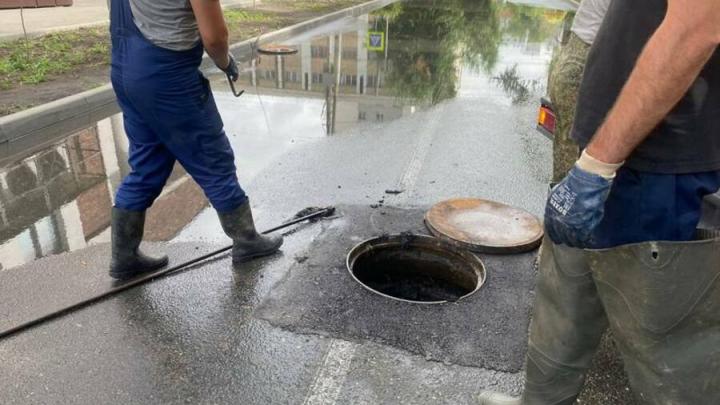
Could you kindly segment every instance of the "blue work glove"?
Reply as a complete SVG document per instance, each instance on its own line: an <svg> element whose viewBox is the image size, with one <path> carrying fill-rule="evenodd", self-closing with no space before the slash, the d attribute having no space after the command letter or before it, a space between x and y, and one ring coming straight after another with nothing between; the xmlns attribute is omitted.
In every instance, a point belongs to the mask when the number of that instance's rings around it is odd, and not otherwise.
<svg viewBox="0 0 720 405"><path fill-rule="evenodd" d="M611 188L615 170L611 170L609 175L603 176L583 169L583 159L591 159L598 162L584 153L579 162L575 165L566 178L553 188L548 199L545 214L545 228L548 235L553 242L577 248L585 248L592 247L592 234L603 218L605 204ZM616 170L622 164L605 164Z"/></svg>
<svg viewBox="0 0 720 405"><path fill-rule="evenodd" d="M228 65L224 68L218 66L228 77L232 82L238 81L239 75L239 70L235 60L233 56L230 53L228 56L229 61Z"/></svg>

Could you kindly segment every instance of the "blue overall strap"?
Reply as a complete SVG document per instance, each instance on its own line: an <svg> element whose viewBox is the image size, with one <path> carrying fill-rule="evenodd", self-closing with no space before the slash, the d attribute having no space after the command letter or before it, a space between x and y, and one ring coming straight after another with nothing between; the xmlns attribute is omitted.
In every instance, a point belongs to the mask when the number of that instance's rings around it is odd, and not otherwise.
<svg viewBox="0 0 720 405"><path fill-rule="evenodd" d="M134 34L136 35L140 33L135 24L129 2L129 0L110 0L110 31L112 35L122 37Z"/></svg>

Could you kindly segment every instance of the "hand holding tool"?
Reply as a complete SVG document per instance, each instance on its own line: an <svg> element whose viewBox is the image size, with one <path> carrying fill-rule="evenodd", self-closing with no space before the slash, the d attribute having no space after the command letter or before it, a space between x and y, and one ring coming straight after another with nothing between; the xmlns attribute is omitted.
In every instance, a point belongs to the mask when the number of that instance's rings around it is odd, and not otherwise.
<svg viewBox="0 0 720 405"><path fill-rule="evenodd" d="M244 89L238 92L235 88L234 83L238 80L240 73L236 62L233 56L230 53L228 56L229 64L224 68L218 66L226 75L233 94L235 97L239 97L244 93Z"/></svg>

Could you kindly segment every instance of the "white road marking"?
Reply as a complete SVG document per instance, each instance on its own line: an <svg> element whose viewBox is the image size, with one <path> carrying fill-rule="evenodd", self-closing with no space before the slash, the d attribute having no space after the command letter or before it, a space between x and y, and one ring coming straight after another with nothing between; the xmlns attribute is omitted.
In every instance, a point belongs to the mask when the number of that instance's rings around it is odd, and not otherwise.
<svg viewBox="0 0 720 405"><path fill-rule="evenodd" d="M306 405L333 405L335 404L343 386L358 345L356 343L340 340L333 340L331 343L322 365L319 367L312 386L303 404Z"/></svg>
<svg viewBox="0 0 720 405"><path fill-rule="evenodd" d="M419 139L406 168L397 184L396 189L404 192L400 194L386 196L386 205L393 205L397 206L407 202L411 198L424 163L429 153L436 133L440 124L441 119L444 115L445 105L436 106L437 109L427 121L422 131L419 135Z"/></svg>

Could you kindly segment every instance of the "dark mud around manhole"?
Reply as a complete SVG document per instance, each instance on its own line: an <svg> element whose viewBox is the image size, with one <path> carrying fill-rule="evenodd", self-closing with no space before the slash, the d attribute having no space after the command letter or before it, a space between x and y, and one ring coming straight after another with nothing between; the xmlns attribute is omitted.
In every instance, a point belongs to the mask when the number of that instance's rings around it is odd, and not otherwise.
<svg viewBox="0 0 720 405"><path fill-rule="evenodd" d="M367 288L389 297L413 302L430 303L455 302L475 292L484 281L484 270L480 261L470 253L461 251L430 237L416 237L410 242L401 238L408 238L404 235L398 237L397 243L392 242L391 236L365 242L351 251L348 264L354 277Z"/></svg>

